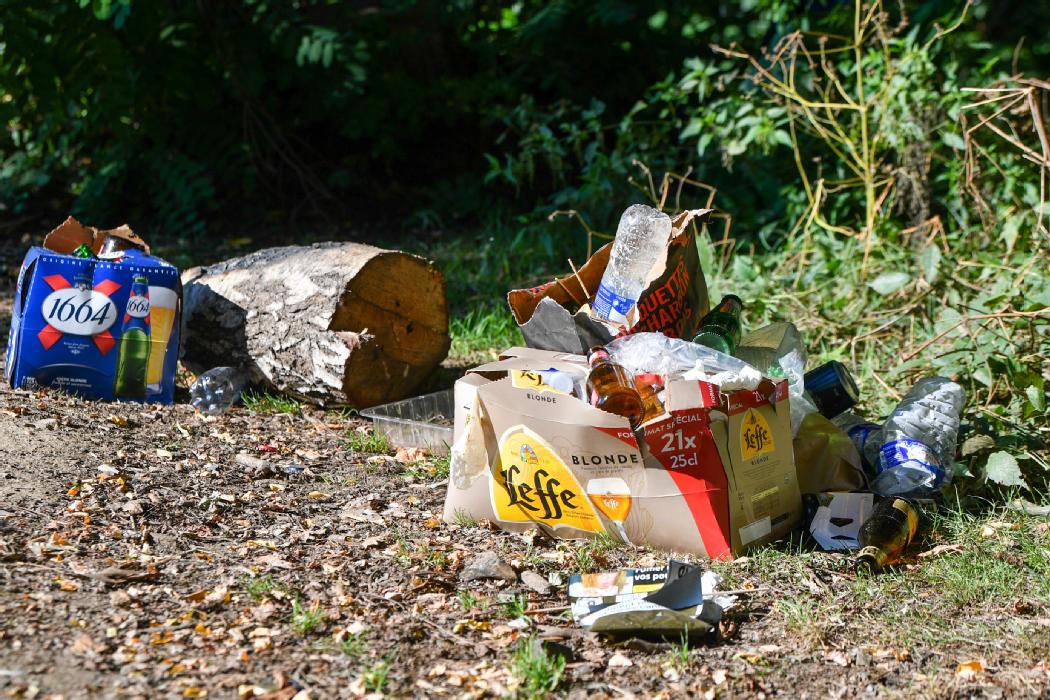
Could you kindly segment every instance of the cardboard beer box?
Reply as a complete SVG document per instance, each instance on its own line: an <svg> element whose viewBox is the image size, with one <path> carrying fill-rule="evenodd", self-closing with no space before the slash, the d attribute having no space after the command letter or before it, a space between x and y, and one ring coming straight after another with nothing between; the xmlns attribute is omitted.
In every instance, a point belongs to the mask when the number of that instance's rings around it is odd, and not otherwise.
<svg viewBox="0 0 1050 700"><path fill-rule="evenodd" d="M120 251L105 258L83 258L68 254L82 243L97 252L108 235L148 248L127 228L106 232L82 226L71 218L48 235L43 246L29 249L18 276L5 364L6 379L12 387L30 389L51 387L92 399L172 403L174 392L174 381L179 345L179 320L181 301L181 284L178 270L163 260L134 249Z"/></svg>
<svg viewBox="0 0 1050 700"><path fill-rule="evenodd" d="M573 395L530 380L548 369L586 374L584 357L515 347L502 360L476 368L456 385L456 434L452 451L450 484L443 517L453 523L460 513L495 522L504 529L518 531L538 527L556 537L577 538L606 533L622 541L722 559L738 556L749 548L786 535L800 519L802 508L794 467L786 382L764 381L756 391L740 390L723 394L711 383L693 380L669 381L664 398L668 413L632 432L626 419L591 406Z"/></svg>

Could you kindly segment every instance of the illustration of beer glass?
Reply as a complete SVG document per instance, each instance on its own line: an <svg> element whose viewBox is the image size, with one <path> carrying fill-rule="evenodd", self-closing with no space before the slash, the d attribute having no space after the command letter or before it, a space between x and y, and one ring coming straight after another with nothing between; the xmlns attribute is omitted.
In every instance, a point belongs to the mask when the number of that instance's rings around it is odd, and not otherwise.
<svg viewBox="0 0 1050 700"><path fill-rule="evenodd" d="M150 335L152 343L147 370L147 388L149 393L156 394L162 392L163 373L166 356L166 351L173 327L178 305L178 294L172 289L156 286L149 286L150 310Z"/></svg>
<svg viewBox="0 0 1050 700"><path fill-rule="evenodd" d="M623 524L631 508L631 491L627 484L622 478L616 477L590 479L587 484L586 489L587 495L597 509L613 522L623 542L630 544L631 543L624 529Z"/></svg>

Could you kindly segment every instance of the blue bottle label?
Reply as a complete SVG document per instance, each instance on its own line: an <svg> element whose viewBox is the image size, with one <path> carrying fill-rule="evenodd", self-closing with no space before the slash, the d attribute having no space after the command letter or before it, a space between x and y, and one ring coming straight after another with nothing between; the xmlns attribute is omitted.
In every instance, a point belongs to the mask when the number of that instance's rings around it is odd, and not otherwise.
<svg viewBox="0 0 1050 700"><path fill-rule="evenodd" d="M848 436L854 444L859 452L863 455L867 440L872 433L879 429L879 426L873 423L864 423L852 427L847 432Z"/></svg>
<svg viewBox="0 0 1050 700"><path fill-rule="evenodd" d="M903 438L884 444L880 450L880 458L878 468L879 473L895 468L907 466L908 468L924 470L934 475L934 488L941 486L945 480L945 474L936 456L928 446L917 440Z"/></svg>
<svg viewBox="0 0 1050 700"><path fill-rule="evenodd" d="M593 306L594 312L603 318L620 323L625 323L627 319L626 315L635 304L637 300L627 298L619 295L603 283L598 288Z"/></svg>

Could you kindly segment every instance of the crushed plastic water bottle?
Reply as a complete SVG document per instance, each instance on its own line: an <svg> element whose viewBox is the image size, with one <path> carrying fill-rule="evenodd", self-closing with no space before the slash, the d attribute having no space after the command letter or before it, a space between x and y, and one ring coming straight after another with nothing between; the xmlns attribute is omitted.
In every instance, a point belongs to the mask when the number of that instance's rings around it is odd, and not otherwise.
<svg viewBox="0 0 1050 700"><path fill-rule="evenodd" d="M208 415L215 415L223 413L239 400L243 391L247 384L247 378L244 372L238 368L228 367L216 367L199 375L190 388L191 398L191 404L200 411Z"/></svg>
<svg viewBox="0 0 1050 700"><path fill-rule="evenodd" d="M671 233L672 223L669 216L650 206L637 204L625 210L621 217L606 269L601 281L592 307L594 314L604 319L623 324L627 322L627 314L635 305L645 287L646 277L664 249Z"/></svg>
<svg viewBox="0 0 1050 700"><path fill-rule="evenodd" d="M916 383L889 417L878 434L869 436L864 448L870 461L877 464L878 472L871 489L880 496L928 496L951 480L961 413L966 401L965 391L960 385L946 378L936 376L923 379ZM873 445L878 445L877 463L872 457Z"/></svg>

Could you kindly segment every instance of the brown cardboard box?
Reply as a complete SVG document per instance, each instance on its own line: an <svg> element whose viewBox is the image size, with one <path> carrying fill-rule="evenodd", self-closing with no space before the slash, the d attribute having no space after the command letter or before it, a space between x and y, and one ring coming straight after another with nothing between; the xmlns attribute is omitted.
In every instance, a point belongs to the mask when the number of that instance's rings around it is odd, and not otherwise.
<svg viewBox="0 0 1050 700"><path fill-rule="evenodd" d="M611 242L593 254L579 270L541 286L529 289L513 290L508 293L508 304L526 342L530 347L556 351L582 353L595 345L604 345L622 333L622 328L591 316L588 310L579 308L592 301L604 274L612 247ZM709 310L708 292L691 224L706 221L713 211L709 209L685 210L673 219L671 238L648 274L648 283L630 314L630 332L660 332L671 337L692 338L702 318Z"/></svg>
<svg viewBox="0 0 1050 700"><path fill-rule="evenodd" d="M457 383L456 433L444 519L452 523L459 513L493 521L505 529L518 532L536 527L563 538L589 537L603 531L624 541L724 559L787 534L801 516L801 502L794 469L786 382L768 383L767 391L737 391L724 395L707 382L680 380L671 382L664 397L670 413L647 424L636 435L624 418L594 408L572 395L522 381L530 372L552 368L585 372L584 357L515 347L501 361L478 367Z"/></svg>

